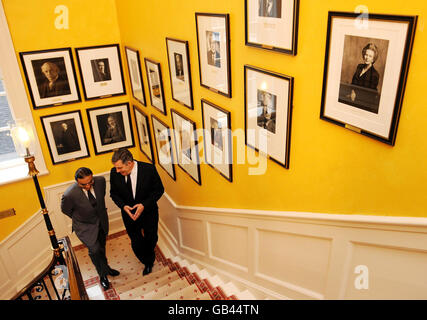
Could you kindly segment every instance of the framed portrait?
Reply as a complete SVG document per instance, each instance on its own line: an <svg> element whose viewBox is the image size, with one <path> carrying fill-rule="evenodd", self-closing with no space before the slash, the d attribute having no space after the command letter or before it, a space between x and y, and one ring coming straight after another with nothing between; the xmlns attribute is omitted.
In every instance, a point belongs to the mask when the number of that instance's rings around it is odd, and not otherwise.
<svg viewBox="0 0 427 320"><path fill-rule="evenodd" d="M166 42L168 57L169 69L172 95L172 99L185 106L191 109L194 109L192 91L191 72L190 67L189 56L188 41L179 40L170 38L166 38Z"/></svg>
<svg viewBox="0 0 427 320"><path fill-rule="evenodd" d="M151 137L148 117L143 111L134 105L133 107L136 124L137 129L140 148L143 154L154 164L153 150Z"/></svg>
<svg viewBox="0 0 427 320"><path fill-rule="evenodd" d="M42 116L41 120L45 136L48 143L49 151L53 164L57 164L90 156L88 148L80 111L75 111L46 116Z"/></svg>
<svg viewBox="0 0 427 320"><path fill-rule="evenodd" d="M189 119L173 109L171 110L173 126L173 132L178 166L182 168L195 182L201 185L200 165L198 143L195 122Z"/></svg>
<svg viewBox="0 0 427 320"><path fill-rule="evenodd" d="M113 151L117 149L125 147L128 148L134 147L134 140L131 123L130 112L128 103L118 104L87 109L87 111L93 143L96 155Z"/></svg>
<svg viewBox="0 0 427 320"><path fill-rule="evenodd" d="M71 48L63 48L61 49L55 49L39 51L24 52L20 52L20 57L24 72L33 107L35 109L77 102L81 101L80 93L77 85L76 74L72 58L72 53Z"/></svg>
<svg viewBox="0 0 427 320"><path fill-rule="evenodd" d="M110 97L112 96L123 95L126 93L122 69L122 65L120 52L120 48L118 44L113 44L111 45L106 45L89 47L77 48L75 50L78 60L78 64L82 82L85 99L87 100Z"/></svg>
<svg viewBox="0 0 427 320"><path fill-rule="evenodd" d="M288 169L289 167L289 159L291 128L292 102L293 100L293 85L294 81L293 77L257 68L246 64L244 68L245 90L245 128L246 132L245 139L247 145L264 154L271 159Z"/></svg>
<svg viewBox="0 0 427 320"><path fill-rule="evenodd" d="M230 112L204 99L201 100L202 106L202 117L204 140L205 159L207 164L208 164L230 182L232 182L232 145L231 122Z"/></svg>
<svg viewBox="0 0 427 320"><path fill-rule="evenodd" d="M359 14L343 12L329 12L322 96L320 118L390 145L394 146L403 99L417 20L417 16L404 16L369 14L368 19L362 19Z"/></svg>
<svg viewBox="0 0 427 320"><path fill-rule="evenodd" d="M176 180L173 152L172 151L171 133L169 127L154 115L151 115L152 119L152 123L157 155L158 162L161 167L170 175L172 179Z"/></svg>
<svg viewBox="0 0 427 320"><path fill-rule="evenodd" d="M144 86L142 78L141 66L140 62L139 51L126 46L125 48L128 68L131 85L132 92L132 96L138 101L146 107L146 104Z"/></svg>
<svg viewBox="0 0 427 320"><path fill-rule="evenodd" d="M166 109L165 100L161 70L160 63L144 57L146 69L146 73L148 81L149 91L150 95L151 105L166 115L167 114Z"/></svg>
<svg viewBox="0 0 427 320"><path fill-rule="evenodd" d="M299 12L299 0L245 0L245 23L246 27L245 40L246 45L250 46L289 54L296 55L297 51L298 18Z"/></svg>
<svg viewBox="0 0 427 320"><path fill-rule="evenodd" d="M231 82L230 59L229 17L228 14L195 13L196 18L197 36L199 65L200 85L224 96L231 97Z"/></svg>

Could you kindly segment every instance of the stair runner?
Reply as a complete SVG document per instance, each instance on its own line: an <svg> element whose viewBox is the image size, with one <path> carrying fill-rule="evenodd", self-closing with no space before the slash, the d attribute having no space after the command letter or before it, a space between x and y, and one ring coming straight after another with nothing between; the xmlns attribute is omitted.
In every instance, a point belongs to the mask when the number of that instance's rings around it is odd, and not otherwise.
<svg viewBox="0 0 427 320"><path fill-rule="evenodd" d="M183 260L178 257L170 258L165 257L157 246L156 251L156 260L153 266L153 272L145 276L140 275L137 279L129 279L117 277L112 283L112 288L104 292L104 295L107 300L252 300L257 299L247 290L240 292L232 282L225 283L217 275L211 276L206 269L201 270L194 264L190 265L186 260ZM95 283L99 282L99 278L95 277L84 282L87 288Z"/></svg>

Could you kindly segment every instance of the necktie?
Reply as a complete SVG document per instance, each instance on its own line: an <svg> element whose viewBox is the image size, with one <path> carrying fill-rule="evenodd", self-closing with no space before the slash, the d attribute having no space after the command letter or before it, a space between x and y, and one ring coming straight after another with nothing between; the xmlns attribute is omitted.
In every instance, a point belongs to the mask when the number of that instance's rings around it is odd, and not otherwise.
<svg viewBox="0 0 427 320"><path fill-rule="evenodd" d="M94 206L94 209L97 205L96 199L93 195L91 191L89 189L88 193L88 197L90 202L93 208Z"/></svg>
<svg viewBox="0 0 427 320"><path fill-rule="evenodd" d="M131 180L130 173L127 177L127 181L126 183L128 190L130 193L132 197L133 200L133 193Z"/></svg>

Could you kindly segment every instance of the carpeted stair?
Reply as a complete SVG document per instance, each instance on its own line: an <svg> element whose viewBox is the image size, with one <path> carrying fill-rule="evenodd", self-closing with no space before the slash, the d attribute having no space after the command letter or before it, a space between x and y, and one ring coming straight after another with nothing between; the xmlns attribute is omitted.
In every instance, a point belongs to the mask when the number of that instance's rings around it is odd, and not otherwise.
<svg viewBox="0 0 427 320"><path fill-rule="evenodd" d="M231 282L225 283L218 275L212 275L205 269L200 269L197 265L188 263L188 262L177 257L170 259L165 258L158 248L156 251L156 261L153 267L153 272L143 277L142 276L130 282L115 283L114 289L118 299L123 300L244 300L253 300L257 298L247 290L242 292Z"/></svg>

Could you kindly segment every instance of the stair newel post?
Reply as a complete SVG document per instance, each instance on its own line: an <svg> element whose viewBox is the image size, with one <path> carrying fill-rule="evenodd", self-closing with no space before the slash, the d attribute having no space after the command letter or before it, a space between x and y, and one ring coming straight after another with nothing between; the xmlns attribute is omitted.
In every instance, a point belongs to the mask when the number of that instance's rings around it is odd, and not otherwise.
<svg viewBox="0 0 427 320"><path fill-rule="evenodd" d="M35 157L29 154L27 149L27 154L24 159L28 164L29 171L29 175L32 176L35 187L40 204L45 223L54 253L59 263L65 265L65 261L62 254L62 250L59 245L54 229L49 216L41 190L38 180L37 176L39 172L36 168L34 163Z"/></svg>

